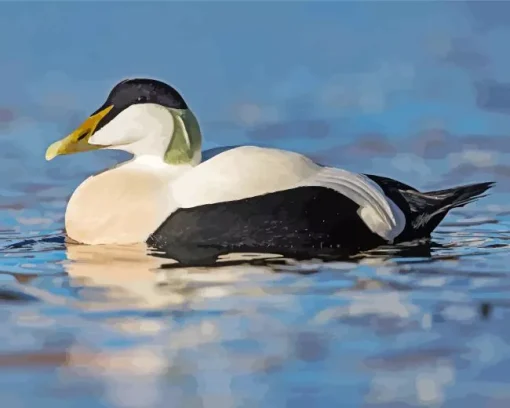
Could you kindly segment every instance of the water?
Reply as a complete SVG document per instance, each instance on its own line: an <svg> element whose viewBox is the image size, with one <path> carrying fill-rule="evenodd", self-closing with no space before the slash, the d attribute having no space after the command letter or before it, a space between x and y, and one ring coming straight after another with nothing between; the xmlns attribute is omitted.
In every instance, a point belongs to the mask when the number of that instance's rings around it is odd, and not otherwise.
<svg viewBox="0 0 510 408"><path fill-rule="evenodd" d="M168 400L177 406L305 406L312 403L327 407L333 402L348 406L444 406L481 406L489 403L504 407L510 398L506 378L510 367L508 317L508 259L509 211L494 205L497 193L450 215L435 233L429 254L381 249L349 262L294 261L281 259L211 268L159 268L170 261L146 255L145 247L106 247L66 246L61 235L63 204L58 188L47 188L48 193L16 191L17 180L4 188L13 194L3 216L0 287L2 326L0 330L0 390L5 406L25 406L33 402L50 406L66 406L71 399L76 406L147 407L167 406Z"/></svg>
<svg viewBox="0 0 510 408"><path fill-rule="evenodd" d="M506 407L510 403L509 255L510 236L508 110L508 6L504 3L301 3L122 4L46 3L0 5L1 36L0 159L0 395L3 407L105 407L277 407L284 406L409 407ZM207 148L240 143L265 144L304 152L322 163L393 177L423 189L436 189L478 181L498 181L489 196L451 213L435 232L429 246L372 251L347 262L272 260L243 262L231 258L215 268L175 268L167 260L147 255L144 247L84 247L65 244L62 236L63 216L68 196L85 177L127 158L118 152L95 152L44 162L44 149L98 107L110 87L122 77L141 74L163 78L181 89L203 125Z"/></svg>

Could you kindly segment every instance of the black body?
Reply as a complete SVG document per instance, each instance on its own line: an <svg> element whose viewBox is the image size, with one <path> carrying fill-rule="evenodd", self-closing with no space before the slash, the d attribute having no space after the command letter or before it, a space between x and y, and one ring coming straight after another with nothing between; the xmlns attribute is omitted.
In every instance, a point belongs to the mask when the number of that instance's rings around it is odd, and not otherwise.
<svg viewBox="0 0 510 408"><path fill-rule="evenodd" d="M330 189L319 187L302 187L250 198L222 203L204 205L188 209L179 209L168 218L151 236L148 241L149 245L182 262L188 259L196 259L197 251L207 255L218 255L234 252L251 252L274 253L296 256L308 253L353 253L380 245L386 241L372 232L357 214L358 205L344 196Z"/></svg>

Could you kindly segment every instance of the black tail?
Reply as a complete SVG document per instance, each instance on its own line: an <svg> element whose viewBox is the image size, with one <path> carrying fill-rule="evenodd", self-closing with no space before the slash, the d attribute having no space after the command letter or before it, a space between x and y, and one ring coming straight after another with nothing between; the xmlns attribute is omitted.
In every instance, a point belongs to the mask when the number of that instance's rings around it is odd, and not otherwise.
<svg viewBox="0 0 510 408"><path fill-rule="evenodd" d="M409 225L410 229L406 228L399 238L409 239L405 235L421 236L425 237L430 235L451 209L461 207L478 199L484 197L483 193L493 186L495 182L480 183L456 187L448 189L421 193L413 190L408 190L400 191L408 204L412 214Z"/></svg>

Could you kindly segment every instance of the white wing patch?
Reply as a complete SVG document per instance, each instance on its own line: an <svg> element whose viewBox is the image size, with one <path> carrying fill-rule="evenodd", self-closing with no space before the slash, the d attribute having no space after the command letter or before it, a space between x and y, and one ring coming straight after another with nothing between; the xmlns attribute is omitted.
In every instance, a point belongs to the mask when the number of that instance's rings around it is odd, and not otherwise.
<svg viewBox="0 0 510 408"><path fill-rule="evenodd" d="M405 216L398 206L395 205L384 193L380 187L366 176L331 167L325 167L313 176L302 181L298 186L320 186L330 188L347 197L360 206L359 215L371 230L387 240L391 243L403 230L405 226Z"/></svg>

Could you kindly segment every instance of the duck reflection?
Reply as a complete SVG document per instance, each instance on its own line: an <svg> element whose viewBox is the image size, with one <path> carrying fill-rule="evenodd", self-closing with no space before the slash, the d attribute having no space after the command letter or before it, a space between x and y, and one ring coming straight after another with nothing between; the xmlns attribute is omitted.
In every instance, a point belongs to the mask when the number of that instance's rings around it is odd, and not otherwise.
<svg viewBox="0 0 510 408"><path fill-rule="evenodd" d="M268 274L273 275L278 272L307 275L319 272L324 268L340 262L350 266L348 271L360 262L393 264L396 258L417 257L424 259L430 258L433 244L427 242L397 247L381 248L370 252L352 255L319 252L311 253L288 253L284 251L275 254L259 253L217 253L208 248L189 248L176 254L173 258L166 253L159 252L145 244L125 245L107 245L91 246L65 242L67 260L62 264L69 277L69 285L79 293L79 298L91 307L120 307L119 302L130 307L142 307L154 308L188 304L212 293L216 296L225 295L235 288L236 283L252 279L253 275Z"/></svg>
<svg viewBox="0 0 510 408"><path fill-rule="evenodd" d="M157 291L158 270L167 260L149 255L146 246L142 244L123 246L108 245L94 246L82 245L71 243L66 243L66 253L68 261L62 264L69 277L69 284L80 291L80 298L88 302L101 302L106 300L110 304L115 303L118 308L118 302L125 303L135 306L152 306L171 303L180 300L171 297L167 294L163 295Z"/></svg>
<svg viewBox="0 0 510 408"><path fill-rule="evenodd" d="M147 246L143 244L124 246L103 245L99 246L89 246L66 243L67 262L64 263L64 268L69 277L70 285L80 290L80 299L89 302L102 302L117 308L119 301L135 307L157 307L175 305L194 301L195 296L202 296L214 286L216 292L225 291L227 286L243 277L249 269L237 267L242 264L256 263L258 260L278 257L266 254L234 254L230 257L221 257L210 263L198 262L194 266L181 264L174 260L160 256L155 256ZM269 266L260 265L250 265L260 269L258 272L266 273L270 272Z"/></svg>

